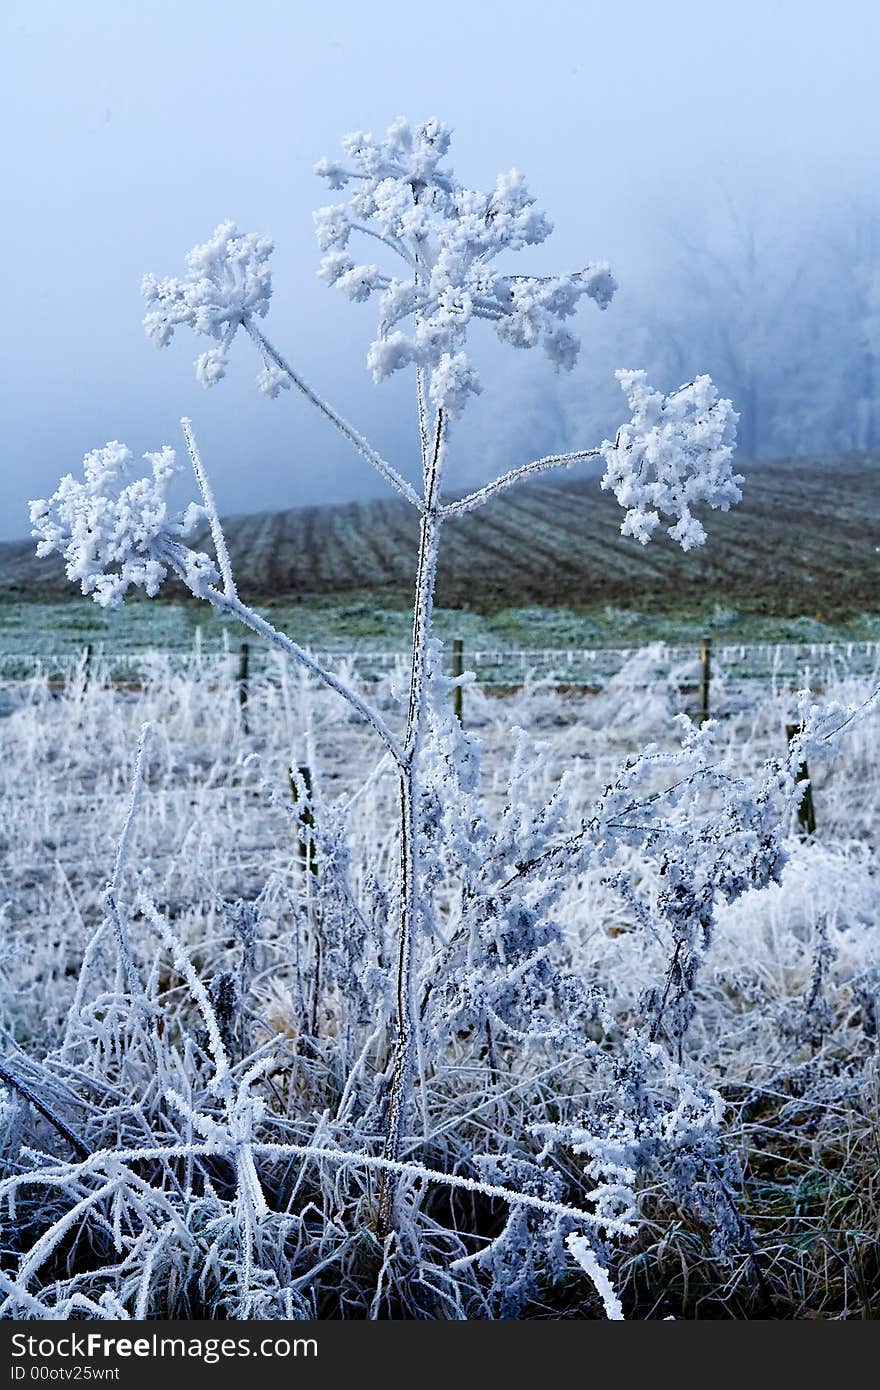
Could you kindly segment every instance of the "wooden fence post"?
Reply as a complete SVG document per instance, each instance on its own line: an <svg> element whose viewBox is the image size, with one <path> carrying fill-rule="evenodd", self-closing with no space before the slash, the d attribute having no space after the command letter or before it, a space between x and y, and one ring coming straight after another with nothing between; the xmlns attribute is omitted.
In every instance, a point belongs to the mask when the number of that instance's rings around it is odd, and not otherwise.
<svg viewBox="0 0 880 1390"><path fill-rule="evenodd" d="M317 876L318 872L317 857L313 832L315 821L312 799L312 781L310 767L306 764L300 764L295 771L290 769L289 778L292 800L299 808L297 820L299 828L298 855L299 861L303 869ZM300 794L300 783L302 787L302 798Z"/></svg>
<svg viewBox="0 0 880 1390"><path fill-rule="evenodd" d="M804 838L814 835L816 831L816 821L814 804L807 763L803 760L799 766L796 780L797 786L806 783L797 811L797 816L801 834ZM786 733L789 745L800 731L800 727L796 725L786 725Z"/></svg>
<svg viewBox="0 0 880 1390"><path fill-rule="evenodd" d="M700 696L700 706L697 723L701 726L710 716L710 697L712 638L705 637L701 642L700 659L701 673L699 690Z"/></svg>
<svg viewBox="0 0 880 1390"><path fill-rule="evenodd" d="M453 639L452 661L452 678L461 678L464 668L464 654L463 639L457 638ZM455 714L460 723L462 722L463 708L463 690L460 684L453 689L453 706Z"/></svg>
<svg viewBox="0 0 880 1390"><path fill-rule="evenodd" d="M247 706L249 694L249 646L248 642L242 642L240 648L237 682L238 690L238 697L242 729L246 736L249 732L247 713Z"/></svg>

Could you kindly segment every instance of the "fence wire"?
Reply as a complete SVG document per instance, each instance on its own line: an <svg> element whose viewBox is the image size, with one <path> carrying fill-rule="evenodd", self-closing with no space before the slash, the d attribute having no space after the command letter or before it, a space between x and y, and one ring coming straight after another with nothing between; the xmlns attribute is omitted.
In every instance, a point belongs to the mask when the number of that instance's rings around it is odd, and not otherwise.
<svg viewBox="0 0 880 1390"><path fill-rule="evenodd" d="M635 661L641 665L644 682L697 673L701 646L658 643L650 646L562 648L494 649L464 646L462 666L486 686L522 683L526 680L603 686ZM105 680L140 682L163 675L186 674L235 680L239 667L239 648L231 645L220 651L204 651L198 642L191 650L173 651L150 649L120 651L104 646L59 654L0 652L0 680L17 681L32 679L67 680L79 670ZM840 675L867 676L880 673L880 641L789 643L714 643L713 662L732 680L808 686ZM311 655L324 666L345 672L353 679L367 683L396 675L406 678L407 655L403 650L327 648L311 649ZM284 659L254 642L249 649L250 678L275 678Z"/></svg>

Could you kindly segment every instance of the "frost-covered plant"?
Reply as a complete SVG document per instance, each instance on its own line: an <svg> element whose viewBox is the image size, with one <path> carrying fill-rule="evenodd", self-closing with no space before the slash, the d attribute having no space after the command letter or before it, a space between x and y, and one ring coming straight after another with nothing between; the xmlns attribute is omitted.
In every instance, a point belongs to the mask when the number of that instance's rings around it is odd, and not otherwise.
<svg viewBox="0 0 880 1390"><path fill-rule="evenodd" d="M152 454L153 481L123 482L131 456L120 444L87 456L84 484L67 477L50 501L32 504L40 553L62 552L71 578L103 604L119 605L132 584L153 595L168 571L337 694L373 730L399 787L393 870L380 862L354 882L345 812L324 802L309 828L317 873L306 872L305 908L296 920L308 943L309 965L296 960L299 999L311 998L298 1023L317 1047L321 1006L344 1000L336 1025L344 1064L317 1127L294 1138L263 1139L266 1110L250 1093L273 1069L247 1012L256 928L243 907L223 909L241 945L241 963L205 985L166 917L147 897L121 904L122 854L108 907L135 1023L127 1024L105 998L91 1015L80 996L70 1041L126 1066L125 1030L136 1026L162 1100L162 1130L143 1122L146 1138L53 1177L81 1211L108 1198L126 1208L116 1233L164 1220L166 1246L184 1239L171 1210L180 1185L194 1197L185 1219L215 1233L210 1257L235 1316L299 1315L297 1261L314 1222L268 1199L258 1166L298 1159L338 1174L321 1185L323 1241L343 1208L359 1222L369 1195L354 1174L377 1180L369 1205L380 1258L374 1311L392 1282L411 1280L415 1304L461 1311L463 1293L504 1314L521 1310L566 1257L590 1277L610 1317L621 1311L606 1268L613 1242L637 1227L639 1183L663 1167L726 1243L740 1230L730 1212L735 1175L719 1133L720 1099L687 1078L683 1052L701 960L709 944L716 907L779 877L782 829L799 794L796 766L813 739L829 739L848 716L805 715L803 737L754 786L713 760L712 729L686 733L671 753L650 747L628 761L576 827L565 779L547 804L527 809L530 753L518 743L506 805L499 817L481 796L479 745L454 719L431 619L442 528L520 480L589 458L605 457L607 485L628 511L621 530L647 543L664 514L684 550L706 539L693 507L728 507L740 497L731 462L736 415L705 376L664 398L634 372L620 376L634 413L612 444L537 459L456 500L443 497L443 477L455 420L481 384L466 347L471 324L486 319L503 343L543 347L558 367L572 368L578 345L567 324L582 297L605 309L616 285L603 263L558 278L510 274L496 259L546 239L551 227L515 170L484 194L461 186L445 163L450 132L434 120L417 128L398 120L381 141L359 133L345 140L346 163L322 161L316 170L335 190L353 186L351 199L316 213L322 278L356 301L378 296L380 323L367 360L376 380L412 365L422 448L418 489L308 386L261 330L271 294L268 241L225 224L190 254L185 278L145 279L147 334L162 347L182 325L217 342L197 360L197 376L208 387L224 376L230 343L242 327L261 358L260 388L271 396L292 385L404 496L420 516L412 643L402 725L240 599L216 505L189 420L182 423L203 507L169 519L164 501L173 453ZM543 1049L574 1059L595 1078L590 1096L553 1126L528 1125L490 1151L469 1150L466 1173L443 1171L412 1156L432 1132L432 1107L448 1055L471 1039L499 1088L511 1055ZM671 941L666 972L645 995L641 1017L622 1024L611 1016L601 981L587 981L574 968L554 909L570 877L597 872L615 887L645 927ZM157 982L138 979L127 940L137 920L161 939L202 1020L196 1039L172 1049L158 1023ZM429 1210L426 1192L440 1188L453 1201L506 1201L509 1217L500 1233L477 1252ZM9 1298L39 1316L26 1284L49 1253L45 1242L20 1270ZM662 884L653 901L625 872L624 858L634 847ZM349 256L351 239L366 235L398 270L397 276ZM203 514L210 524L216 564L183 542ZM139 1187L135 1166L146 1158L162 1170L149 1194ZM96 1315L121 1316L116 1295L88 1305ZM226 1154L235 1177L221 1180L211 1163ZM127 1261L144 1248L116 1235Z"/></svg>
<svg viewBox="0 0 880 1390"><path fill-rule="evenodd" d="M607 467L601 486L612 490L618 502L628 509L621 530L646 545L664 515L678 520L667 532L685 550L704 544L707 533L690 509L701 504L726 511L741 498L742 477L732 472L737 416L729 400L720 399L711 378L704 375L666 396L648 386L644 372L623 371L616 373L633 411L632 420L618 430L614 443L605 440L601 451Z"/></svg>
<svg viewBox="0 0 880 1390"><path fill-rule="evenodd" d="M235 690L198 658L176 674L173 655L150 654L139 701L119 697L97 667L84 697L75 674L60 699L29 687L5 734L10 752L0 798L17 846L8 866L13 894L55 894L14 924L0 1002L5 1041L0 1078L14 1109L0 1176L0 1316L309 1317L338 1311L350 1316L527 1316L543 1305L579 1312L633 1306L633 1267L655 1284L699 1260L701 1307L761 1312L760 1269L785 1305L785 1263L772 1248L778 1226L756 1167L801 1138L808 1154L857 1134L876 1061L876 911L869 849L844 843L872 799L870 728L843 742L838 722L815 723L807 748L818 786L822 841L790 841L782 883L715 903L709 961L690 973L689 1009L665 1008L654 1044L649 1036L683 922L658 910L667 849L690 836L693 864L732 838L724 876L747 871L755 848L714 798L710 779L723 779L725 804L739 817L767 793L776 809L767 832L776 842L798 789L775 760L750 785L740 769L758 750L745 740L758 716L768 751L775 751L780 714L773 700L699 735L706 747L681 760L662 708L655 707L656 753L612 767L630 738L613 693L583 701L542 750L518 735L508 780L492 775L507 762L503 706L528 728L541 705L526 691L501 704L484 746L455 722L435 658L427 749L423 891L435 908L417 968L421 1052L411 1124L396 1168L385 1169L377 1142L386 1114L394 1001L387 974L394 944L394 778L387 758L372 768L370 735L309 681L293 684L280 661L252 680L250 732L241 732ZM311 787L319 875L298 866L299 806L286 795L288 741L315 718L310 766L335 773ZM398 1178L398 1229L385 1243L375 1233L376 1185L383 1170ZM45 815L60 806L80 865L53 863L42 847ZM127 813L120 806L132 732L146 713L154 722ZM610 726L580 764L565 751L587 705ZM749 1105L757 1139L744 1174L755 1231L740 1216L739 1146L747 1150ZM438 1003L472 974L480 983L452 1018ZM766 1106L773 1102L791 1116L767 1146ZM834 1017L817 1050L815 986ZM872 1232L870 1199L847 1217L848 1231ZM822 768L831 737L843 756L829 785ZM816 971L824 914L835 956ZM93 875L106 856L112 891L102 900ZM812 1275L820 1306L827 1277L822 1248ZM23 800L34 813L35 846L18 818ZM391 682L371 697L394 715ZM702 892L693 907L697 950L704 920ZM113 826L93 812L112 792ZM67 976L91 931L79 980ZM28 766L26 797L8 765ZM252 1066L268 1059L272 1066L239 1090ZM786 1196L801 1201L799 1160ZM476 690L469 701L475 720L488 701ZM554 764L571 768L557 791Z"/></svg>
<svg viewBox="0 0 880 1390"><path fill-rule="evenodd" d="M167 446L143 456L151 466L151 477L143 477L133 469L133 457L126 445L113 441L88 453L83 460L83 482L67 474L50 500L32 500L29 512L35 533L40 539L36 553L42 557L58 551L65 559L68 578L80 583L83 593L92 595L103 607L119 607L130 587L141 587L150 598L156 595L171 566L186 573L189 588L196 593L219 577L210 558L182 544L205 517L204 510L192 503L182 515L168 515L167 491L177 467L174 450Z"/></svg>
<svg viewBox="0 0 880 1390"><path fill-rule="evenodd" d="M216 340L219 345L199 356L196 373L204 386L213 385L225 375L228 348L239 326L267 314L271 293L271 276L268 263L274 245L269 239L250 234L240 235L232 221L219 225L208 242L194 248L187 256L188 273L185 278L145 276L142 283L142 293L150 309L144 321L147 336L158 346L167 346L178 327L189 326L196 333Z"/></svg>
<svg viewBox="0 0 880 1390"><path fill-rule="evenodd" d="M334 191L354 185L349 202L326 206L315 212L316 234L324 255L318 275L354 300L379 295L380 329L369 350L368 362L376 382L414 362L426 375L428 401L451 417L461 413L469 394L480 392L479 378L464 350L470 323L479 318L491 324L500 340L522 348L542 344L550 360L560 367L573 368L578 352L578 340L564 325L585 295L604 310L617 287L607 264L590 265L574 275L547 277L507 274L493 264L500 254L543 242L553 230L550 221L537 208L522 175L515 169L499 176L491 193L462 187L442 163L450 147L451 131L435 119L415 128L402 118L391 126L383 140L359 131L343 140L346 164L323 159L315 168ZM353 234L368 234L390 248L406 267L398 276L383 275L375 264L356 264L348 253Z"/></svg>

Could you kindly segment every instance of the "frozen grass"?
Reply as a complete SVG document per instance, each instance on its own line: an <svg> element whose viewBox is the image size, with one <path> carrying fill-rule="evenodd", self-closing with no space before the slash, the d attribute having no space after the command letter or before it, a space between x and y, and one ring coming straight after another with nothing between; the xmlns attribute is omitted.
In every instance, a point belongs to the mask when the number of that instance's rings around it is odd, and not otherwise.
<svg viewBox="0 0 880 1390"><path fill-rule="evenodd" d="M637 609L603 602L578 606L509 606L485 613L469 606L435 609L434 628L444 642L461 636L468 650L637 646L660 640L698 648L702 636L713 635L718 643L814 643L880 640L880 618L864 611L827 623L813 616L774 616L771 609L734 608L716 602L688 605L680 600L660 608L649 602ZM4 654L1 675L26 674L10 669L13 656L43 655L47 660L80 656L86 644L119 658L132 657L145 648L189 653L198 632L205 653L223 651L224 642L239 643L241 631L197 601L129 601L123 611L99 609L92 601L72 595L50 602L0 598L0 650ZM341 597L306 598L296 604L280 599L257 609L285 631L296 631L306 645L320 650L407 649L412 631L409 605L391 605L385 597L366 591Z"/></svg>
<svg viewBox="0 0 880 1390"><path fill-rule="evenodd" d="M8 686L0 780L3 838L3 1237L2 1311L31 1316L600 1316L601 1301L577 1263L529 1262L534 1221L590 1219L589 1164L554 1154L551 1183L537 1182L518 1136L598 1102L608 1075L555 1038L523 1048L514 1035L473 1036L465 1026L420 1085L420 1119L400 1161L407 1216L401 1232L380 1240L375 1226L379 1109L391 1000L362 973L366 959L384 971L390 946L382 878L393 865L395 778L360 725L281 663L251 688L245 733L234 683L212 663L182 673L157 653L136 696L76 671L60 695L41 680ZM818 835L810 843L793 836L781 883L722 908L696 988L696 1010L681 1051L693 1082L723 1095L725 1142L744 1167L735 1237L721 1250L706 1211L683 1199L696 1177L661 1166L639 1178L637 1234L615 1242L612 1273L628 1316L868 1317L880 1292L877 1075L878 909L872 830L878 823L877 717L858 726L833 764L814 768ZM671 718L681 704L677 679L645 688L646 661L634 664L599 697L566 700L536 681L505 701L467 691L467 720L483 737L486 802L502 808L509 786L512 723L543 745L517 788L533 809L546 804L562 771L573 775L569 814L584 815L634 744L675 741ZM669 942L596 869L569 880L553 915L563 930L557 953L583 981L603 987L614 1026L597 1033L605 1060L625 1051L627 1026L668 971ZM791 698L760 691L728 700L719 738L746 772L782 749ZM345 880L356 901L341 934L327 900L341 888L329 862L344 808L351 856ZM130 803L133 752L145 719L154 726L122 874L114 866ZM648 905L664 884L634 848L624 868ZM315 831L310 831L300 776L294 806L288 769L309 766ZM825 693L854 704L868 691L856 678ZM389 722L399 716L393 674L379 696ZM499 1260L473 1258L503 1235ZM141 984L126 990L125 951Z"/></svg>

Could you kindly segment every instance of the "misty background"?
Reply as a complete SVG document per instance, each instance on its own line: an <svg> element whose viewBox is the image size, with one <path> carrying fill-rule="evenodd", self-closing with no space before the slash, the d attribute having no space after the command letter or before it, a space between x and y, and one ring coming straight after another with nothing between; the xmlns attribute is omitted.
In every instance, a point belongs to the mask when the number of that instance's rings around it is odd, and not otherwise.
<svg viewBox="0 0 880 1390"><path fill-rule="evenodd" d="M517 165L557 229L545 245L517 256L517 268L563 271L600 258L610 261L621 288L607 314L586 305L576 319L584 346L575 372L558 376L539 353L503 349L485 337L475 353L485 386L454 436L448 483L463 487L550 449L594 446L628 414L612 373L617 366L644 367L664 390L707 370L741 410L740 457L831 453L880 447L880 198L877 187L879 6L868 1L700 4L686 0L626 4L452 0L418 10L393 2L265 3L25 3L7 0L4 19L3 424L0 536L26 535L28 498L47 495L88 449L118 437L138 455L167 442L182 450L177 419L192 416L223 514L378 496L382 483L294 392L268 402L254 386L259 363L239 334L227 379L208 393L195 382L192 361L205 345L185 330L160 354L142 334L141 275L182 273L186 251L225 218L275 238L274 298L265 329L297 369L410 478L418 469L411 373L375 387L364 364L376 322L375 304L352 305L319 283L311 210L335 198L311 171L350 129L382 130L397 116L441 118L455 126L449 162L469 187L491 187L498 172Z"/></svg>

